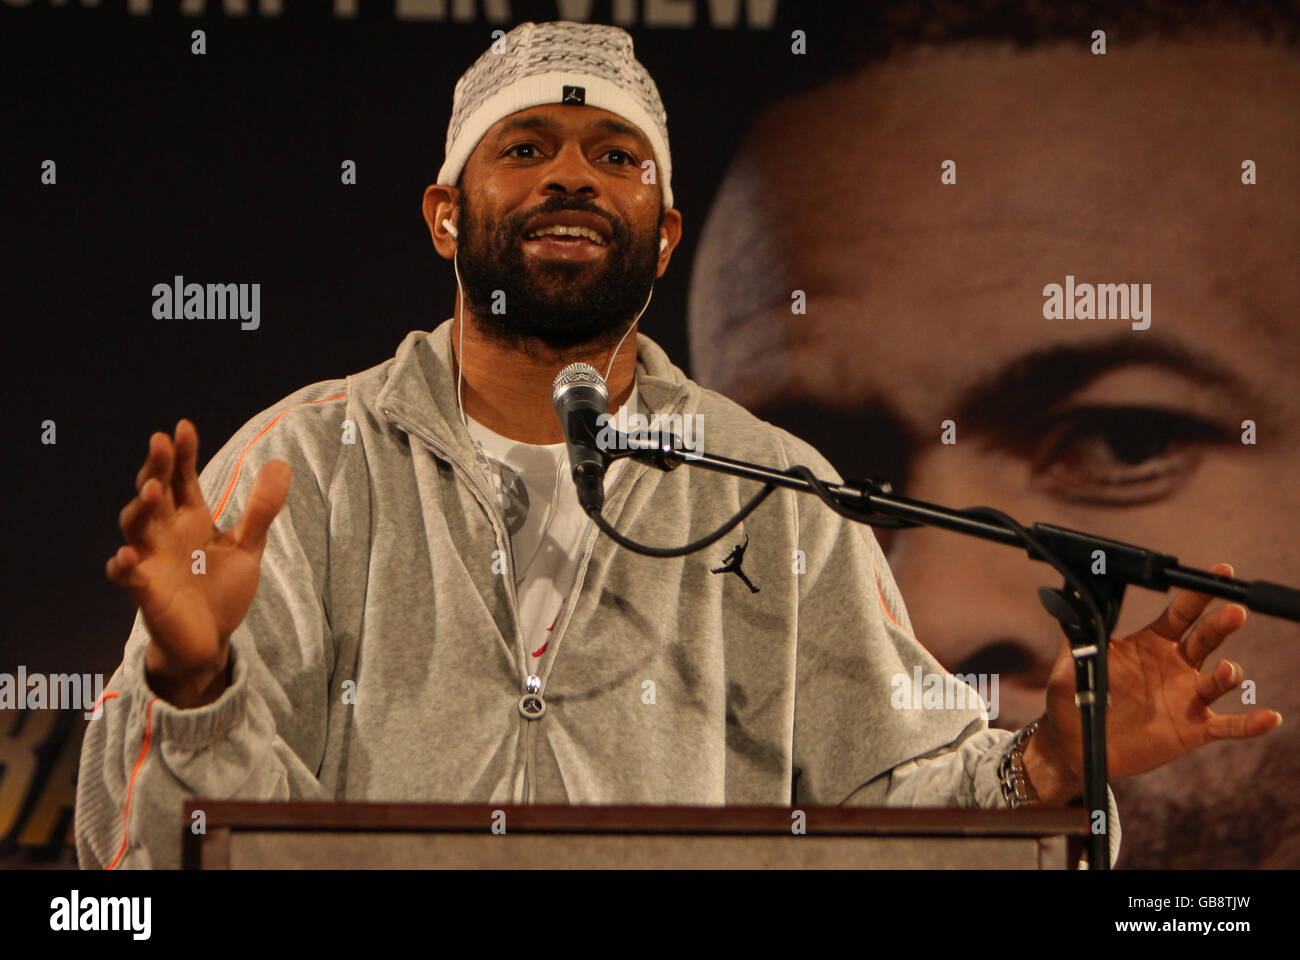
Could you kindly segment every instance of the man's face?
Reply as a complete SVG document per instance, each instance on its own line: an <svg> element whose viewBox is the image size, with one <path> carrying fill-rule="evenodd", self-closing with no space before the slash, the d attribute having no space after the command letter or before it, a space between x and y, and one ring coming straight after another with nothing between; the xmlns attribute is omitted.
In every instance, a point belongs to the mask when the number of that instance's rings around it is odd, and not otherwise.
<svg viewBox="0 0 1300 960"><path fill-rule="evenodd" d="M1151 45L1103 56L1063 49L1016 53L975 50L896 59L771 109L750 134L703 236L691 298L700 378L769 419L800 414L798 428L845 473L889 476L909 496L958 507L992 504L1026 522L1041 520L1159 549L1201 568L1228 559L1240 577L1300 583L1300 389L1299 273L1300 59L1260 47ZM1233 694L1214 706L1219 713L1276 707L1289 723L1260 742L1216 744L1116 789L1126 816L1127 864L1300 864L1297 823L1300 625L1255 614L1221 649L1257 683L1255 706ZM1001 674L1001 727L1016 728L1041 713L1049 668L1060 648L1061 631L1035 599L1038 585L1060 586L1055 573L1012 549L928 528L880 535L920 639L952 672ZM1129 319L1044 320L1044 287L1069 275L1078 283L1151 283L1150 329L1134 330ZM1133 588L1115 633L1126 636L1155 618L1169 597ZM727 322L701 325L738 271L753 278L748 303ZM807 316L791 316L791 290L807 294ZM956 184L941 184L941 163L956 161ZM1242 184L1242 163L1255 162L1259 185ZM1244 420L1256 422L1257 444L1242 444ZM946 420L955 421L955 444L941 443Z"/></svg>
<svg viewBox="0 0 1300 960"><path fill-rule="evenodd" d="M645 302L659 265L658 229L662 219L659 185L642 183L642 163L654 157L648 141L640 131L613 113L588 106L560 105L529 108L500 120L479 142L466 165L460 198L458 268L475 319L486 332L514 343L525 336L559 348L620 336ZM599 234L599 240L553 235L529 239L541 220L571 226L586 226Z"/></svg>

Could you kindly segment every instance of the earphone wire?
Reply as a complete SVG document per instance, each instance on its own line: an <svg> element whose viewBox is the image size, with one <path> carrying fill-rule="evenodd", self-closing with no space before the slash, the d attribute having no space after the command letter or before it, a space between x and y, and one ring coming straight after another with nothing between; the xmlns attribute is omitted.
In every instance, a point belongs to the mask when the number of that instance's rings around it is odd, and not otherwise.
<svg viewBox="0 0 1300 960"><path fill-rule="evenodd" d="M649 304L652 297L654 284L652 279L651 286L646 299L645 303L621 338L618 342L614 351L610 358L604 377L607 382L615 360L620 349L627 337L636 326Z"/></svg>
<svg viewBox="0 0 1300 960"><path fill-rule="evenodd" d="M453 261L454 270L456 275L458 291L456 317L459 336L457 391L458 406L466 432L469 432L468 424L463 405L462 391L464 358L464 322L463 318L464 310L464 298L462 285L458 267L458 259L459 243L454 254Z"/></svg>

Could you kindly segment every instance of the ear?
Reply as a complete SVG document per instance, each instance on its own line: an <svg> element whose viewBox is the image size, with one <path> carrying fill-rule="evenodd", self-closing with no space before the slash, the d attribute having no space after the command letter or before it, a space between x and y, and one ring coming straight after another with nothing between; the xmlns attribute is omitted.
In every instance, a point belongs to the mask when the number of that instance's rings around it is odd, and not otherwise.
<svg viewBox="0 0 1300 960"><path fill-rule="evenodd" d="M666 271L673 253L682 236L682 217L680 212L672 208L667 208L664 212L663 222L660 227L660 236L667 239L667 243L660 243L656 277L662 277Z"/></svg>
<svg viewBox="0 0 1300 960"><path fill-rule="evenodd" d="M450 233L442 222L445 218L459 227L459 192L455 186L444 186L435 184L427 187L423 197L422 212L430 231L431 237L438 254L446 259L453 259L457 248L457 238Z"/></svg>

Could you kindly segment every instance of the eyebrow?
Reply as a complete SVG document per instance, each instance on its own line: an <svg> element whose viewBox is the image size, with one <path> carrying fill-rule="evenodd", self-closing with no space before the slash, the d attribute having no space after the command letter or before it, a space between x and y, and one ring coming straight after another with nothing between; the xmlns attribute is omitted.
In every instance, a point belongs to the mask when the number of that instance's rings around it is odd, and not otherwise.
<svg viewBox="0 0 1300 960"><path fill-rule="evenodd" d="M562 129L563 124L548 114L535 114L529 116L510 119L505 122L497 134L498 139L504 138L508 133L522 129L542 129L555 130ZM643 135L637 128L626 123L607 117L603 117L593 121L589 126L604 132L628 136L642 145L646 142Z"/></svg>
<svg viewBox="0 0 1300 960"><path fill-rule="evenodd" d="M1056 345L1020 355L960 394L957 419L980 431L991 431L1024 417L1026 411L1044 412L1104 374L1123 367L1144 365L1166 370L1190 381L1208 384L1232 402L1255 409L1272 409L1272 405L1223 365L1175 340L1138 339L1123 333L1111 337L1080 344Z"/></svg>

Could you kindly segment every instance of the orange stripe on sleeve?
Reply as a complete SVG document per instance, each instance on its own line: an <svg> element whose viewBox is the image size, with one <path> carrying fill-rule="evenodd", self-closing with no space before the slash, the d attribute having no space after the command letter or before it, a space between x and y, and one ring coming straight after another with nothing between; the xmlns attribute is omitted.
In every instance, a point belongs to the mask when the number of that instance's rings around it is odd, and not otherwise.
<svg viewBox="0 0 1300 960"><path fill-rule="evenodd" d="M212 522L215 523L225 507L236 483L244 458L254 443L271 430L287 412L299 406L329 402L347 397L347 393L342 393L335 396L312 401L306 401L290 406L276 415L274 419L253 438L239 455L234 472L222 497L221 501L212 517Z"/></svg>
<svg viewBox="0 0 1300 960"><path fill-rule="evenodd" d="M129 781L124 812L123 835L121 847L107 869L114 869L125 852L128 842L128 835L127 831L131 798L136 777L147 755L151 740L152 725L151 721L152 707L159 697L155 696L149 701L146 711L146 725L141 750Z"/></svg>
<svg viewBox="0 0 1300 960"><path fill-rule="evenodd" d="M887 606L882 593L873 554L860 525L855 523L855 528L862 539L868 550L868 556L872 566L873 579L880 605L887 618L897 627L907 633L904 627L895 619Z"/></svg>
<svg viewBox="0 0 1300 960"><path fill-rule="evenodd" d="M118 691L108 691L101 694L97 699L92 706L92 712L96 711L104 701L120 696Z"/></svg>

